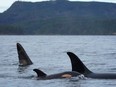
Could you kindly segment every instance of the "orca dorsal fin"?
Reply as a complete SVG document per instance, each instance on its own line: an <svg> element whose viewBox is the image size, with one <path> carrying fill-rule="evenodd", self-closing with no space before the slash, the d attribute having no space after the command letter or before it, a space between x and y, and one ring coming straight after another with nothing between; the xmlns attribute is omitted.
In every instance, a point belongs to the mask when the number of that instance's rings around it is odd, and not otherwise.
<svg viewBox="0 0 116 87"><path fill-rule="evenodd" d="M38 69L33 69L33 71L35 71L37 73L38 77L46 77L48 75L46 74L42 71Z"/></svg>
<svg viewBox="0 0 116 87"><path fill-rule="evenodd" d="M20 66L24 66L33 64L33 63L30 59L26 52L20 43L17 43L17 51L19 60L19 64Z"/></svg>
<svg viewBox="0 0 116 87"><path fill-rule="evenodd" d="M92 72L83 64L83 63L78 57L78 55L77 57L74 53L70 52L67 52L68 55L71 61L72 67L72 71L74 71L78 72L82 74L87 74Z"/></svg>

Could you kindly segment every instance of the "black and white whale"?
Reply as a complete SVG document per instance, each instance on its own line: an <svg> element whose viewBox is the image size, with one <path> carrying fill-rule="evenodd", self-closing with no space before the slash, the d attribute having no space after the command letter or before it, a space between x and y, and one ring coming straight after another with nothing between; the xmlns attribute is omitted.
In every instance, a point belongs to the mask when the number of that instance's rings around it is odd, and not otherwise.
<svg viewBox="0 0 116 87"><path fill-rule="evenodd" d="M20 43L15 44L17 45L17 50L19 61L19 66L25 66L33 64L33 63L29 57L24 49Z"/></svg>
<svg viewBox="0 0 116 87"><path fill-rule="evenodd" d="M76 77L83 78L85 77L81 74L75 71L70 71L58 73L56 74L48 75L42 71L38 69L33 69L33 72L34 70L37 74L39 80L44 80L57 79L67 78Z"/></svg>
<svg viewBox="0 0 116 87"><path fill-rule="evenodd" d="M103 79L116 79L116 73L95 73L89 70L78 57L78 55L77 57L74 53L70 52L67 52L68 55L71 61L72 67L72 71L75 71L82 74L86 77L90 78Z"/></svg>
<svg viewBox="0 0 116 87"><path fill-rule="evenodd" d="M85 77L83 75L75 71L69 71L55 74L51 75L48 75L46 74L42 71L38 69L33 69L33 71L35 71L37 73L38 79L44 80L51 79L57 79L66 78L77 77L75 76L79 77L78 76L82 78ZM20 43L17 43L17 50L19 61L19 65L21 66L25 66L33 64L33 63L24 49ZM33 77L32 75L31 77Z"/></svg>

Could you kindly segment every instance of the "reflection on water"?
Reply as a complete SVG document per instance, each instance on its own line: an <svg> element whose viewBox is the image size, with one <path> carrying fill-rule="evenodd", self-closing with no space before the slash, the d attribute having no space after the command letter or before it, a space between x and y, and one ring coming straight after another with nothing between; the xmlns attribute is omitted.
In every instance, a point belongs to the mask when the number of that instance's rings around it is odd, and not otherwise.
<svg viewBox="0 0 116 87"><path fill-rule="evenodd" d="M19 66L18 69L17 69L20 74L21 74L26 72L26 68L27 70L29 66L23 66L25 67L21 66L23 67Z"/></svg>
<svg viewBox="0 0 116 87"><path fill-rule="evenodd" d="M91 78L85 79L72 78L70 79L63 79L43 80L38 80L36 79L36 75L33 71L34 68L38 68L40 69L49 75L50 74L52 74L71 70L71 66L70 61L66 53L68 51L69 51L76 53L89 69L95 72L116 72L116 62L115 64L116 58L116 36L0 36L0 83L1 87L28 87L26 86L33 87L82 87L115 87L116 83L115 84L115 80L109 80L89 79ZM21 43L25 49L27 53L33 62L35 64L25 67L19 67L18 64L18 57L16 48L16 44L17 42Z"/></svg>

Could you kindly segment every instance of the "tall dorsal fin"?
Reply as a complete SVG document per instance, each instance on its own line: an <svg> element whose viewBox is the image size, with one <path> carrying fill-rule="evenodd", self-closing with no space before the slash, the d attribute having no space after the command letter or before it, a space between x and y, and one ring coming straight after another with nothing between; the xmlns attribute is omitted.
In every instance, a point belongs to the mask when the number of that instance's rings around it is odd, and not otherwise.
<svg viewBox="0 0 116 87"><path fill-rule="evenodd" d="M71 61L72 67L72 71L76 71L82 74L84 74L91 73L91 72L83 63L75 54L71 52L67 52L68 55Z"/></svg>
<svg viewBox="0 0 116 87"><path fill-rule="evenodd" d="M19 61L20 66L24 66L33 64L26 52L20 43L17 43L17 50Z"/></svg>
<svg viewBox="0 0 116 87"><path fill-rule="evenodd" d="M44 77L48 75L46 74L42 71L38 69L33 69L33 71L35 71L37 73L38 77Z"/></svg>

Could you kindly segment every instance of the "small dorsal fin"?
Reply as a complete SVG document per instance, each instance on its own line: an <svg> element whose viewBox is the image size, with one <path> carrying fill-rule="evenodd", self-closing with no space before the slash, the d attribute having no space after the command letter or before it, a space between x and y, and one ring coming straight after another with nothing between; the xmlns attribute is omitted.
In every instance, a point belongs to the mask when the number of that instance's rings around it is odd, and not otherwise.
<svg viewBox="0 0 116 87"><path fill-rule="evenodd" d="M19 64L22 66L30 65L33 64L26 52L20 43L17 43L17 51L19 60Z"/></svg>
<svg viewBox="0 0 116 87"><path fill-rule="evenodd" d="M71 52L67 52L68 55L71 61L72 67L72 71L75 71L80 73L83 74L91 73L91 72L83 63L78 57L78 56L75 55L75 54Z"/></svg>
<svg viewBox="0 0 116 87"><path fill-rule="evenodd" d="M35 71L37 73L38 77L44 77L48 75L46 74L42 71L38 69L33 69L33 71Z"/></svg>

